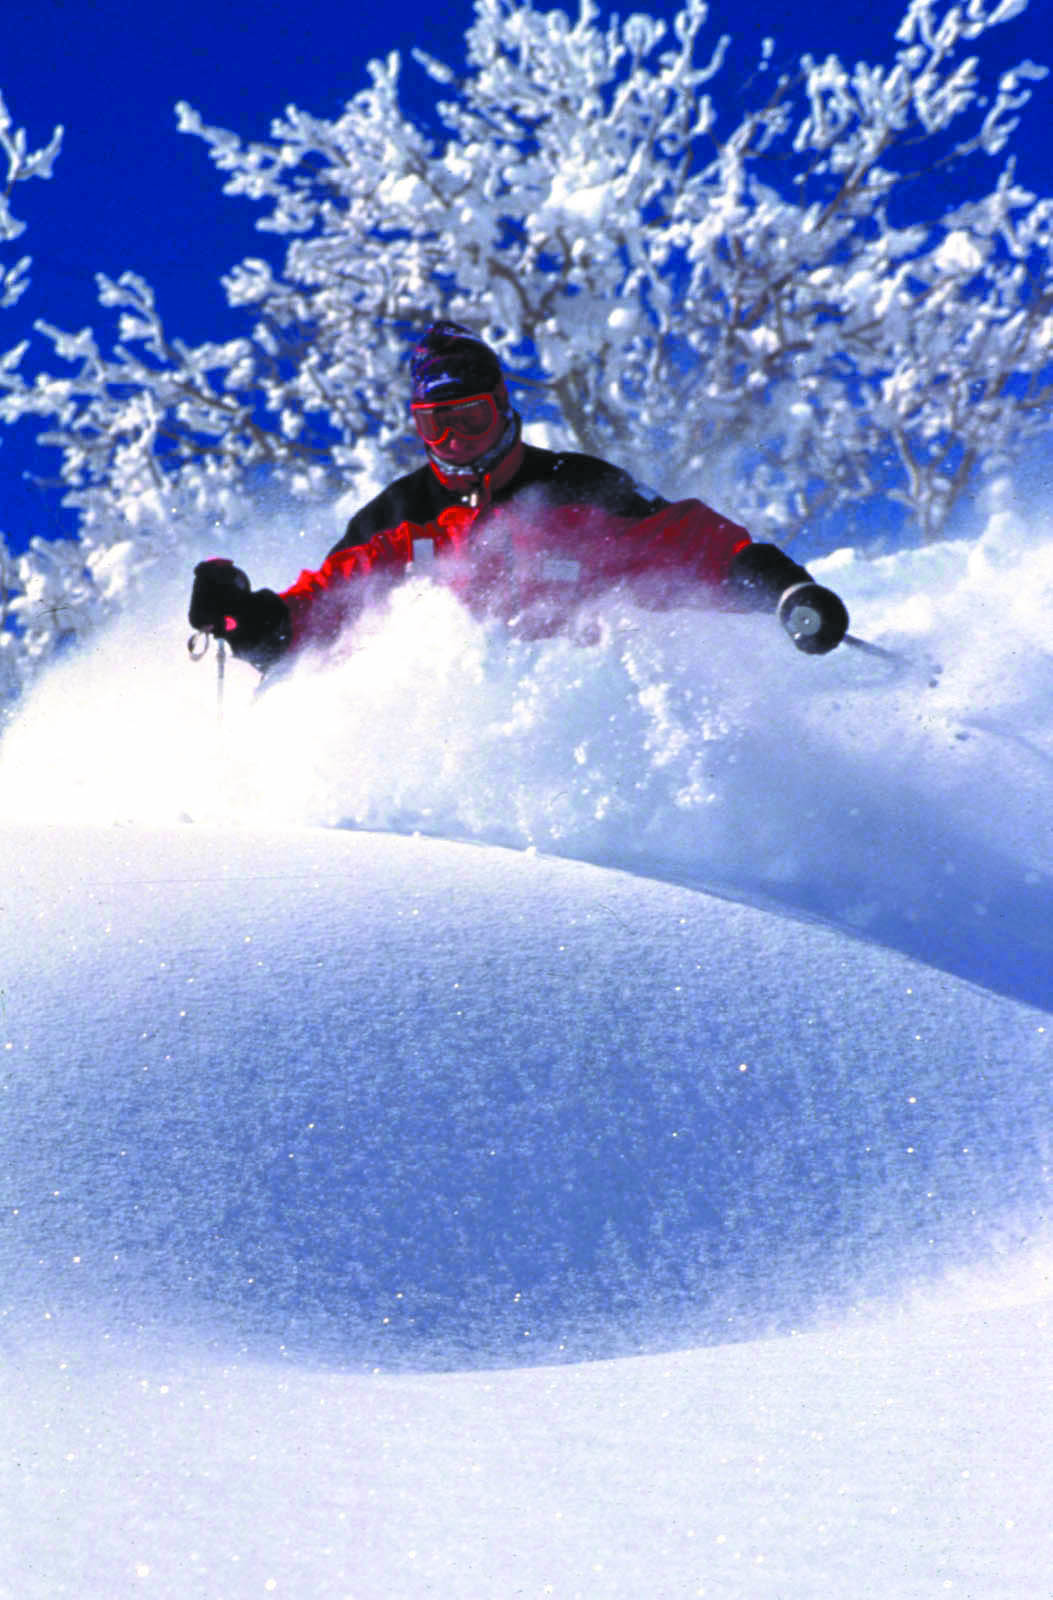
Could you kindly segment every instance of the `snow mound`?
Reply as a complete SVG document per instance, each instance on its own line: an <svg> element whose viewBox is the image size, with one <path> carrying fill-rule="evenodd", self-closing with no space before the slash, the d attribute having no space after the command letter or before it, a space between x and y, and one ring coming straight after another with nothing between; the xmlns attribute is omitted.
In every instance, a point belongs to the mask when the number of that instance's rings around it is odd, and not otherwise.
<svg viewBox="0 0 1053 1600"><path fill-rule="evenodd" d="M628 874L488 847L325 830L66 828L5 829L9 860L3 1047L5 1214L2 1272L9 1322L182 1323L228 1347L356 1366L431 1367L565 1360L746 1337L794 1325L1017 1246L1043 1224L1050 1092L1047 1016L822 928Z"/></svg>

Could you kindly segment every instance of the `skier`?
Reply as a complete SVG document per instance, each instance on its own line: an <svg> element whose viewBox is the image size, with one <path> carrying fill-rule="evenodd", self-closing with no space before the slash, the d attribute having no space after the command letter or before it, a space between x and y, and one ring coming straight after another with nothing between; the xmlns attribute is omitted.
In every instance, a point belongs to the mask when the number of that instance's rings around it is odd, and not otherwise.
<svg viewBox="0 0 1053 1600"><path fill-rule="evenodd" d="M685 583L702 586L730 609L773 611L802 652L823 654L841 643L849 623L843 602L773 545L753 542L747 531L693 498L672 503L636 485L626 472L593 456L525 445L497 356L486 343L460 324L441 320L430 327L411 355L411 412L428 457L427 465L397 480L352 517L343 536L317 571L304 571L284 593L252 589L247 576L229 561L215 557L196 566L189 611L191 627L223 638L235 654L265 673L306 644L330 642L376 598L413 570L450 585L477 615L499 615L517 637L542 638L567 626L583 602L617 585L651 609L683 603Z"/></svg>

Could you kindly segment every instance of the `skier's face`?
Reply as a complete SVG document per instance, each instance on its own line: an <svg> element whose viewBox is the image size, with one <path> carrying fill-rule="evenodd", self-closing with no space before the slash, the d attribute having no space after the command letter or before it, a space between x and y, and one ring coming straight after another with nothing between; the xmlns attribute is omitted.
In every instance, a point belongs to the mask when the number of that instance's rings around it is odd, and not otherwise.
<svg viewBox="0 0 1053 1600"><path fill-rule="evenodd" d="M493 393L486 393L452 401L413 405L412 412L420 437L436 455L452 464L467 464L483 455L497 443L503 429L503 422Z"/></svg>

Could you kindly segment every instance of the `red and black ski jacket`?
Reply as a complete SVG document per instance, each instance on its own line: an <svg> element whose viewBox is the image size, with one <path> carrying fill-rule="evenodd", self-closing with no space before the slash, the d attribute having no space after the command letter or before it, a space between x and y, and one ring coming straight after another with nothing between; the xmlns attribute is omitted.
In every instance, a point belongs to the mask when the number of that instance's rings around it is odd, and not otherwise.
<svg viewBox="0 0 1053 1600"><path fill-rule="evenodd" d="M344 535L317 571L306 571L280 596L289 617L279 649L333 640L373 598L412 571L450 586L477 616L498 616L521 637L545 637L562 629L584 602L618 585L642 604L658 609L683 602L697 585L712 590L727 582L735 556L751 543L749 533L693 498L672 503L639 488L626 472L592 456L521 445L469 503L428 465L396 481L352 518Z"/></svg>

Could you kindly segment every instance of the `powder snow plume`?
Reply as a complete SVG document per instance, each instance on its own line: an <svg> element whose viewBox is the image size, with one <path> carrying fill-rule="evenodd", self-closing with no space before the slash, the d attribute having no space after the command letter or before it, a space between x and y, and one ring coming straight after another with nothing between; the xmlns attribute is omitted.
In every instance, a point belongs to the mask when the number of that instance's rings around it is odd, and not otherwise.
<svg viewBox="0 0 1053 1600"><path fill-rule="evenodd" d="M825 659L800 656L769 617L731 615L695 605L653 614L612 596L591 612L597 643L513 641L499 624L476 621L447 590L411 578L332 660L306 658L288 678L259 696L253 670L228 661L222 721L217 713L215 652L193 665L185 654L187 581L173 578L41 681L0 746L0 815L8 819L129 823L178 819L415 831L537 850L773 898L911 949L910 928L938 915L962 929L959 969L974 977L963 949L983 942L1007 897L1014 898L1013 925L1048 926L1053 849L1053 653L1047 643L1053 588L1053 543L1001 486L981 538L869 560L848 549L811 565L817 577L845 595L856 632L901 652L912 665L901 673L847 646ZM281 520L271 518L257 544L232 552L258 585L287 583L308 551L282 557Z"/></svg>

